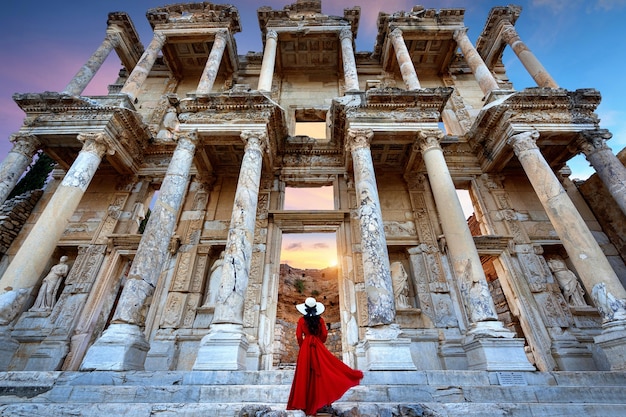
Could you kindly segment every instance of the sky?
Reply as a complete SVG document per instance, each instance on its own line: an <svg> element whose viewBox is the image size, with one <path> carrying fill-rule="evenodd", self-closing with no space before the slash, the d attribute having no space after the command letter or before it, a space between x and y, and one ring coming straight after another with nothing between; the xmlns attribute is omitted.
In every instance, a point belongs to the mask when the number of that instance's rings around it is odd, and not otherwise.
<svg viewBox="0 0 626 417"><path fill-rule="evenodd" d="M594 88L602 93L602 101L596 112L601 120L601 127L609 130L614 136L608 143L615 153L626 147L626 56L624 52L626 12L626 0L530 0L526 1L456 0L322 0L322 13L343 16L343 8L361 6L361 19L356 41L356 51L373 51L375 41L377 16L380 10L389 13L410 9L417 4L430 8L466 8L465 21L470 39L475 42L483 28L490 9L511 3L520 5L523 9L515 26L522 39L560 86L567 89ZM147 9L184 1L178 0L102 0L96 1L74 0L5 0L0 18L0 161L4 158L11 148L9 136L20 129L24 115L11 98L14 93L35 93L47 91L62 91L104 39L108 12L116 11L129 13L144 46L151 42L152 32L145 15ZM259 7L267 5L279 10L296 0L224 0L238 8L241 18L242 32L235 35L239 55L263 49L256 11ZM83 94L88 95L106 94L108 84L114 82L121 65L114 51ZM508 46L503 59L508 75L516 90L537 86ZM577 156L568 163L572 171L572 178L587 179L593 172L583 156Z"/></svg>

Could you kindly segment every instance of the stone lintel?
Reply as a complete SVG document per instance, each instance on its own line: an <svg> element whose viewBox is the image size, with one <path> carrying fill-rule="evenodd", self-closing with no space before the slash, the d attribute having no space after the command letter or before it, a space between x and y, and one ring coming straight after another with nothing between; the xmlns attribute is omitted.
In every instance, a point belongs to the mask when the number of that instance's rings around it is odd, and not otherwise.
<svg viewBox="0 0 626 417"><path fill-rule="evenodd" d="M107 25L111 28L115 28L118 34L120 43L116 46L116 52L126 70L130 72L136 65L144 51L144 47L141 41L132 21L126 12L113 12L108 14Z"/></svg>
<svg viewBox="0 0 626 417"><path fill-rule="evenodd" d="M507 6L501 6L492 8L482 32L476 43L476 49L484 61L488 68L493 69L494 65L500 61L503 52L507 44L501 39L500 34L501 26L506 23L514 25L518 18L521 12L521 7L513 5Z"/></svg>

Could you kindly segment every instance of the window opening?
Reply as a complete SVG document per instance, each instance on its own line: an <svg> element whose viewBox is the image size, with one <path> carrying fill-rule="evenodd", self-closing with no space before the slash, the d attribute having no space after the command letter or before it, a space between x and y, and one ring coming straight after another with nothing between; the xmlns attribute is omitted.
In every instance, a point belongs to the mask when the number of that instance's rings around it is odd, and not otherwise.
<svg viewBox="0 0 626 417"><path fill-rule="evenodd" d="M301 187L286 187L285 192L284 210L334 210L334 199L333 186L324 186L315 188Z"/></svg>

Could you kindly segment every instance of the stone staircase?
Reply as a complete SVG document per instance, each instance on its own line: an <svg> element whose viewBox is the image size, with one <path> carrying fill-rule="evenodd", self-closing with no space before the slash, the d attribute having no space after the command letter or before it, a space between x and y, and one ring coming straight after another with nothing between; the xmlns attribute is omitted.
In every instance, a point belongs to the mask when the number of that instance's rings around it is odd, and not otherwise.
<svg viewBox="0 0 626 417"><path fill-rule="evenodd" d="M24 372L0 372L0 416L99 416L147 417L196 416L304 417L301 411L284 411L294 371L191 371L152 372L148 371L121 372L105 371L83 372ZM585 416L626 417L626 372L549 372L421 371L377 371L366 373L361 385L349 390L341 400L333 404L335 415L348 417L443 416L543 416Z"/></svg>

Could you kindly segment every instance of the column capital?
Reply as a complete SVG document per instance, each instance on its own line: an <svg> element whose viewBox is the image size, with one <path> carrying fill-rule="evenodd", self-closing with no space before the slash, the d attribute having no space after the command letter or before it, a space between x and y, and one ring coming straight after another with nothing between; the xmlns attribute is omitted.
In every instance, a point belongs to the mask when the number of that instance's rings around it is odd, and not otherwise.
<svg viewBox="0 0 626 417"><path fill-rule="evenodd" d="M522 151L534 149L538 149L536 141L540 136L539 132L535 130L518 133L511 136L507 139L507 144L514 148L516 153Z"/></svg>
<svg viewBox="0 0 626 417"><path fill-rule="evenodd" d="M606 141L612 138L612 134L606 129L599 129L595 130L580 131L580 137L576 143L577 147L586 155L588 155L597 151L609 149Z"/></svg>
<svg viewBox="0 0 626 417"><path fill-rule="evenodd" d="M266 33L266 39L272 39L277 40L278 38L278 34L275 30L271 29L268 29Z"/></svg>
<svg viewBox="0 0 626 417"><path fill-rule="evenodd" d="M339 37L342 42L345 38L346 39L352 40L353 38L351 29L347 27L343 28L339 31Z"/></svg>
<svg viewBox="0 0 626 417"><path fill-rule="evenodd" d="M258 130L243 130L240 135L245 144L245 151L256 150L262 153L267 150L267 135L265 132Z"/></svg>
<svg viewBox="0 0 626 417"><path fill-rule="evenodd" d="M402 30L398 28L394 28L388 35L390 38L401 39L403 40L403 34Z"/></svg>
<svg viewBox="0 0 626 417"><path fill-rule="evenodd" d="M215 39L225 40L227 39L228 31L227 29L221 28L215 32Z"/></svg>
<svg viewBox="0 0 626 417"><path fill-rule="evenodd" d="M502 38L506 43L510 45L511 44L515 41L520 39L519 35L517 32L515 28L512 24L507 22L503 26L501 30L501 34Z"/></svg>
<svg viewBox="0 0 626 417"><path fill-rule="evenodd" d="M369 148L372 139L374 135L373 129L348 129L348 135L347 139L345 146L347 151L352 151L363 148Z"/></svg>
<svg viewBox="0 0 626 417"><path fill-rule="evenodd" d="M453 39L458 42L459 38L463 38L468 36L467 35L468 28L464 27L464 28L454 30L453 35Z"/></svg>
<svg viewBox="0 0 626 417"><path fill-rule="evenodd" d="M15 152L23 155L28 158L32 158L37 150L41 147L41 143L35 135L15 133L10 136L10 142L13 143L13 148L10 152Z"/></svg>
<svg viewBox="0 0 626 417"><path fill-rule="evenodd" d="M178 141L181 139L185 139L191 142L194 146L198 144L199 137L198 133L196 129L194 129L194 130L178 132L175 136L176 141Z"/></svg>
<svg viewBox="0 0 626 417"><path fill-rule="evenodd" d="M113 145L106 134L102 132L88 132L78 134L77 139L84 144L80 152L86 152L95 154L101 158L104 154L113 155L115 152Z"/></svg>
<svg viewBox="0 0 626 417"><path fill-rule="evenodd" d="M437 129L427 129L418 131L416 144L422 152L425 152L432 149L441 149L440 141L444 138L444 134L441 130Z"/></svg>
<svg viewBox="0 0 626 417"><path fill-rule="evenodd" d="M167 36L164 32L160 31L154 31L153 34L153 40L155 40L159 42L160 44L164 44L167 38Z"/></svg>
<svg viewBox="0 0 626 417"><path fill-rule="evenodd" d="M114 47L118 47L121 43L120 32L119 28L118 28L114 26L108 26L106 32L105 39L104 37L103 43L109 43Z"/></svg>

